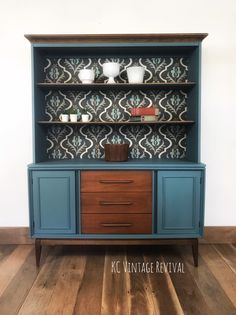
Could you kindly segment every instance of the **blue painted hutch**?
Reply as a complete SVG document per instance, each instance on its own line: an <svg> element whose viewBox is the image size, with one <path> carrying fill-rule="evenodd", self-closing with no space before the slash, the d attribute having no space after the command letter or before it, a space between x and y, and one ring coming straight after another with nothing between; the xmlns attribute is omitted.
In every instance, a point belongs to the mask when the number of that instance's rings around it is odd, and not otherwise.
<svg viewBox="0 0 236 315"><path fill-rule="evenodd" d="M117 35L24 35L31 43L32 53L33 129L33 144L34 162L28 166L30 223L31 236L35 239L37 265L39 265L42 244L164 244L175 243L192 245L195 266L198 260L198 238L203 235L204 217L204 196L205 166L200 160L201 42L208 34L133 34ZM104 158L104 147L106 143L129 143L129 158L127 162L106 162ZM153 107L159 108L158 122L129 122L131 108ZM107 61L116 61L120 63L121 70L115 84L107 84L102 72L102 64ZM140 84L130 84L127 79L126 68L133 65L142 65L145 69L144 83ZM60 122L59 115L73 109L79 116L85 109L93 119L89 122ZM91 84L82 84L78 77L79 70L84 68L94 69L96 75L95 82Z"/></svg>

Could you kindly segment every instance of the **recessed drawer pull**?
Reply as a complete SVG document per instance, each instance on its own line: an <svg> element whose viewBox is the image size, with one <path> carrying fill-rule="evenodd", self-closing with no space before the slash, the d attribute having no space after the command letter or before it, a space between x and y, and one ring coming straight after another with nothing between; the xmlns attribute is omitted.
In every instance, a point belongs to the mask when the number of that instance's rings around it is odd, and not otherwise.
<svg viewBox="0 0 236 315"><path fill-rule="evenodd" d="M132 205L133 203L129 201L114 202L104 201L100 201L99 204L104 206L105 205Z"/></svg>
<svg viewBox="0 0 236 315"><path fill-rule="evenodd" d="M129 227L133 225L130 223L101 223L101 226L106 227Z"/></svg>
<svg viewBox="0 0 236 315"><path fill-rule="evenodd" d="M124 184L133 183L133 180L99 180L100 183L105 184Z"/></svg>

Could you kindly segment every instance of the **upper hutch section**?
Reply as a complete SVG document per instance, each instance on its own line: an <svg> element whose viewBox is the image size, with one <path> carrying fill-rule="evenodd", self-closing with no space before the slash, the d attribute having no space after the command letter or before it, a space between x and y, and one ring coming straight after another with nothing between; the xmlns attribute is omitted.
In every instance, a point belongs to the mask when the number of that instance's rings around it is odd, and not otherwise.
<svg viewBox="0 0 236 315"><path fill-rule="evenodd" d="M129 159L135 159L164 160L200 162L200 68L201 42L208 34L137 34L73 35L24 35L32 44L33 92L34 157L34 163L53 160L82 159L104 159L104 143L129 143ZM158 123L134 123L129 122L131 108L153 106L159 109ZM76 109L78 113L85 109L92 116L92 121L88 123L63 123L59 121L59 116L72 108ZM120 63L121 67L120 73L116 80L116 84L107 84L102 72L102 64L107 61L115 61ZM145 68L144 82L140 84L128 84L126 69L130 66L141 66ZM84 68L95 70L96 77L94 84L81 84L78 75L79 71Z"/></svg>

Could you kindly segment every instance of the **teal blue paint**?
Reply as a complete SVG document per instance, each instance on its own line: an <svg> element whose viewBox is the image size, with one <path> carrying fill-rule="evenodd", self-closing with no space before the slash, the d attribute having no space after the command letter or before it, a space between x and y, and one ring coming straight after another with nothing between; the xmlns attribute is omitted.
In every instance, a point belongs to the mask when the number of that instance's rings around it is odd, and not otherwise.
<svg viewBox="0 0 236 315"><path fill-rule="evenodd" d="M59 234L63 235L77 232L76 231L75 208L75 175L73 171L41 171L39 172L35 171L32 173L33 185L33 204L34 222L35 226L33 228L35 234Z"/></svg>
<svg viewBox="0 0 236 315"><path fill-rule="evenodd" d="M81 234L81 201L81 191L80 193L81 182L80 171L76 171L76 175L75 179L76 189L75 188L76 194L75 198L76 200L76 214L77 220L76 218L77 226L77 234Z"/></svg>
<svg viewBox="0 0 236 315"><path fill-rule="evenodd" d="M206 173L204 169L202 172L201 170L201 192L200 205L201 203L200 210L200 236L202 237L204 233L204 224L205 206L205 183Z"/></svg>
<svg viewBox="0 0 236 315"><path fill-rule="evenodd" d="M28 170L27 174L28 184L28 196L29 214L29 218L30 234L32 238L34 232L33 229L33 222L34 218L33 211L33 193L32 176L32 172Z"/></svg>
<svg viewBox="0 0 236 315"><path fill-rule="evenodd" d="M32 111L32 141L33 159L34 164L36 161L36 151L35 134L35 97L35 88L34 90L35 84L35 79L34 75L35 71L34 70L35 60L34 49L32 44L31 49L31 70L32 90Z"/></svg>
<svg viewBox="0 0 236 315"><path fill-rule="evenodd" d="M188 170L203 169L205 168L205 164L201 163L195 163L186 161L178 160L155 160L151 159L145 160L130 160L126 162L107 162L103 159L99 160L92 159L82 160L73 159L75 160L57 160L44 162L33 164L28 165L30 170L97 170L127 170L131 169L144 170L180 170L184 169Z"/></svg>
<svg viewBox="0 0 236 315"><path fill-rule="evenodd" d="M140 238L145 239L200 237L203 231L204 199L204 180L200 183L200 178L204 178L204 171L200 170L173 170L153 172L153 230L152 234L125 234L121 235L101 234L81 234L80 209L80 171L75 175L74 171L52 171L37 171L29 172L30 210L31 234L33 237L44 238L113 239L136 239ZM35 221L35 228L33 228L33 221ZM33 189L31 180L33 178ZM57 210L61 209L58 215ZM201 222L200 230L198 225Z"/></svg>
<svg viewBox="0 0 236 315"><path fill-rule="evenodd" d="M178 48L187 47L193 48L199 46L199 42L197 41L195 42L185 42L187 43L182 42L178 42L172 43L174 42L157 43L137 42L133 43L129 42L123 43L95 43L97 44L89 43L80 43L76 44L62 43L58 44L50 43L38 43L32 44L32 47L37 48L78 48L82 47L89 48L103 47L107 48L112 47L120 47L124 48L129 47L169 47L173 48L180 47Z"/></svg>
<svg viewBox="0 0 236 315"><path fill-rule="evenodd" d="M157 223L156 225L157 219L157 205L156 200L157 200L156 196L157 192L157 184L156 186L157 180L157 173L158 172L154 171L152 173L152 228L153 234L156 234L157 232Z"/></svg>
<svg viewBox="0 0 236 315"><path fill-rule="evenodd" d="M197 60L198 58L198 111L197 115L198 119L198 144L198 160L196 161L200 162L201 158L201 66L202 64L201 59L201 55L202 45L200 42L199 46Z"/></svg>
<svg viewBox="0 0 236 315"><path fill-rule="evenodd" d="M163 234L163 235L172 233L178 235L195 233L199 234L200 211L201 203L200 204L201 196L200 184L201 172L199 171L158 171L158 197L157 195L158 202L158 234Z"/></svg>
<svg viewBox="0 0 236 315"><path fill-rule="evenodd" d="M148 239L152 240L159 239L172 239L179 238L177 239L189 238L187 239L193 238L197 238L201 236L200 233L196 233L192 232L193 233L185 233L179 234L175 233L165 234L80 234L82 235L76 234L55 234L43 233L45 234L36 233L32 236L33 238L50 239L76 239L87 240L85 239L96 240L98 239L103 240L109 240L140 239Z"/></svg>
<svg viewBox="0 0 236 315"><path fill-rule="evenodd" d="M32 49L32 92L33 90L32 101L33 105L32 107L33 127L32 125L33 133L33 158L35 163L46 160L47 159L46 154L46 130L36 123L39 119L40 120L44 118L44 110L43 105L45 101L44 98L44 94L42 90L36 86L36 83L40 82L42 78L40 77L42 76L40 68L42 65L42 57L36 49Z"/></svg>
<svg viewBox="0 0 236 315"><path fill-rule="evenodd" d="M205 165L200 162L200 120L201 112L200 108L201 94L201 42L188 43L112 43L84 44L50 44L41 43L32 45L32 91L33 106L32 110L33 122L33 147L34 163L28 166L28 175L29 197L31 236L35 238L102 239L152 239L175 238L194 238L202 236L204 223L205 173ZM188 114L190 119L195 120L195 124L188 127L188 133L187 146L192 148L186 158L191 162L184 160L132 160L120 163L110 163L103 160L75 160L47 161L46 146L46 127L37 125L37 121L43 118L44 91L35 84L42 81L42 61L47 55L56 56L58 52L68 56L86 52L92 55L114 54L116 48L120 57L123 48L126 56L135 55L136 50L144 48L143 56L151 54L160 55L164 53L169 54L186 54L191 57L191 67L192 75L188 78L197 83L188 90L189 100ZM81 234L80 207L80 170L153 170L152 223L152 234ZM95 48L101 48L97 53ZM148 48L152 48L150 53ZM200 221L200 229L198 225Z"/></svg>

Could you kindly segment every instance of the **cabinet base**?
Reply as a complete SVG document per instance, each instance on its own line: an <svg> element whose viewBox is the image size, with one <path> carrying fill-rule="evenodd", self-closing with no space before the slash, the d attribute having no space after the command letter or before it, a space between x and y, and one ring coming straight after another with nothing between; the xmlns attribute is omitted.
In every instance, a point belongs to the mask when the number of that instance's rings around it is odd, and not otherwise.
<svg viewBox="0 0 236 315"><path fill-rule="evenodd" d="M43 239L35 238L35 248L36 266L39 267L40 265L40 261L42 245L191 245L192 249L193 259L195 267L198 267L198 238L190 239L172 239L138 240L139 239L131 240L122 240L124 239L116 240L105 240L101 239L101 240L96 239L92 240L92 239L87 240L75 239Z"/></svg>

